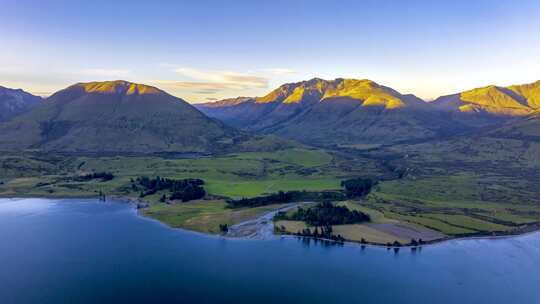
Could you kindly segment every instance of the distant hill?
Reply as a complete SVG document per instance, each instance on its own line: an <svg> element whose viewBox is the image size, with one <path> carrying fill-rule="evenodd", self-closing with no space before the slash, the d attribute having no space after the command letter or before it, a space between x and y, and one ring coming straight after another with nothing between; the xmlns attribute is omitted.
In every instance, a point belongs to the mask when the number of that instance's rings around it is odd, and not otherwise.
<svg viewBox="0 0 540 304"><path fill-rule="evenodd" d="M78 83L54 94L45 100L44 104L18 116L0 126L0 150L10 150L33 149L47 151L86 152L139 152L143 153L162 152L206 152L215 151L233 145L242 133L216 120L207 117L185 101L168 94L154 87L122 81L108 81L104 82Z"/></svg>
<svg viewBox="0 0 540 304"><path fill-rule="evenodd" d="M522 85L515 85L507 87L490 86L474 89L456 94L440 97L433 101L433 105L440 109L456 112L478 114L487 114L491 116L508 117L523 117L529 115L540 108L540 80L534 83Z"/></svg>
<svg viewBox="0 0 540 304"><path fill-rule="evenodd" d="M517 139L522 140L526 142L540 142L540 111L537 111L532 114L524 119L512 121L504 125L489 132L489 135L495 137L513 139Z"/></svg>
<svg viewBox="0 0 540 304"><path fill-rule="evenodd" d="M434 107L413 95L404 95L390 88L378 84L370 80L345 79L325 80L316 78L308 81L286 84L262 97L220 101L197 105L198 108L209 116L217 118L228 124L248 130L279 135L309 143L327 145L331 144L388 143L423 139L462 130L460 123L451 123L447 118L448 114L441 111L435 111Z"/></svg>
<svg viewBox="0 0 540 304"><path fill-rule="evenodd" d="M42 98L38 96L33 95L20 89L11 89L0 86L0 122L9 120L15 116L25 112L38 105L42 102Z"/></svg>

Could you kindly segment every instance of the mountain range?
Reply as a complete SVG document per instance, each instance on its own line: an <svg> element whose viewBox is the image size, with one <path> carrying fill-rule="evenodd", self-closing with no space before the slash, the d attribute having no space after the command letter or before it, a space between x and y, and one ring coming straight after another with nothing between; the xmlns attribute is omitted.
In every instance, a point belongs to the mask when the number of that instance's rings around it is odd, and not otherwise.
<svg viewBox="0 0 540 304"><path fill-rule="evenodd" d="M480 127L497 126L514 119L531 115L540 108L540 82L526 85L512 86L506 88L490 86L438 98L432 102L426 102L411 94L403 94L369 80L344 79L326 80L316 78L311 80L283 85L265 96L253 98L243 97L196 105L201 111L226 123L246 130L283 136L307 143L324 145L339 144L375 143L384 144L423 140L467 132Z"/></svg>
<svg viewBox="0 0 540 304"><path fill-rule="evenodd" d="M169 152L221 152L240 147L255 136L272 134L311 145L334 146L365 144L387 144L428 141L456 135L487 134L491 136L540 140L540 82L506 87L488 86L438 98L429 103L411 94L404 94L370 80L346 79L326 80L315 78L307 81L285 84L261 97L240 97L208 103L192 105L155 87L123 81L79 83L57 92L45 99L17 90L0 87L0 150L7 151L36 150L40 151L144 153Z"/></svg>

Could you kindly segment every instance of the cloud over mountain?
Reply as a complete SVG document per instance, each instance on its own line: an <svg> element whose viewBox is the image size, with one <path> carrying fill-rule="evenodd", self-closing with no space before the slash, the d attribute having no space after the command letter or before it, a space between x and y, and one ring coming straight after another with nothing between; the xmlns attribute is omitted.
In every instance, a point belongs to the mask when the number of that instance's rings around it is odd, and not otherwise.
<svg viewBox="0 0 540 304"><path fill-rule="evenodd" d="M251 73L245 73L233 71L215 70L205 70L183 67L181 68L176 68L172 71L179 76L180 80L154 80L150 82L168 89L176 91L180 94L187 95L194 95L198 99L206 99L207 95L231 93L236 92L237 94L243 91L265 88L269 87L269 78Z"/></svg>

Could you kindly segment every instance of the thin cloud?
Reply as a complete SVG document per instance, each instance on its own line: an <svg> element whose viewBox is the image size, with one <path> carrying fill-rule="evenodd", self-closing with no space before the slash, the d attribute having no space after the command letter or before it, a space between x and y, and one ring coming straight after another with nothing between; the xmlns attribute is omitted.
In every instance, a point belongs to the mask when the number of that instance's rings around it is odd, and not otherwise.
<svg viewBox="0 0 540 304"><path fill-rule="evenodd" d="M205 94L214 94L224 90L232 89L236 88L231 85L223 83L199 82L185 82L179 81L159 80L150 81L154 84L165 87L175 89L194 91L195 92Z"/></svg>
<svg viewBox="0 0 540 304"><path fill-rule="evenodd" d="M235 84L241 86L245 86L259 88L267 88L268 86L268 79L264 77L246 75L230 73L228 73L223 75L223 78L227 84L228 83Z"/></svg>
<svg viewBox="0 0 540 304"><path fill-rule="evenodd" d="M222 85L226 85L230 87L234 87L239 89L255 87L256 88L267 88L269 80L267 78L250 74L227 71L207 71L190 68L179 68L174 71L183 76L191 78L198 81L209 83L214 83Z"/></svg>
<svg viewBox="0 0 540 304"><path fill-rule="evenodd" d="M202 70L190 68L177 68L173 70L183 78L189 79L189 81L161 80L150 81L157 85L176 90L183 90L202 95L215 94L227 91L238 91L261 88L268 88L269 84L269 79L265 77L259 76L249 73L242 73L230 71L216 71Z"/></svg>

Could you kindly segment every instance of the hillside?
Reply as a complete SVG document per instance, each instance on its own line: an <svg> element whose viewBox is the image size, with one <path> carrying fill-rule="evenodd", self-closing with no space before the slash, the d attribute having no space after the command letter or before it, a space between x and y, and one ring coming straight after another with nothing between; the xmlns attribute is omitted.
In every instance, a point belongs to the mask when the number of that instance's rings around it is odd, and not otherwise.
<svg viewBox="0 0 540 304"><path fill-rule="evenodd" d="M393 89L378 84L370 80L342 79L329 80L316 79L283 85L263 97L241 99L234 102L230 100L196 105L199 109L211 117L217 118L228 124L249 130L275 134L309 143L326 145L331 144L388 143L429 138L443 134L456 132L463 127L459 124L451 124L445 118L448 114L440 112L434 112L431 105L413 95L403 95Z"/></svg>
<svg viewBox="0 0 540 304"><path fill-rule="evenodd" d="M78 83L58 92L46 99L43 105L23 114L0 126L0 150L16 150L29 149L47 151L78 152L126 152L133 153L170 152L209 152L231 145L239 132L215 120L209 118L184 101L154 87L122 81L108 81L104 82Z"/></svg>
<svg viewBox="0 0 540 304"><path fill-rule="evenodd" d="M525 119L514 121L492 131L488 134L491 136L502 138L521 140L525 141L527 145L533 142L540 142L540 112L537 111Z"/></svg>
<svg viewBox="0 0 540 304"><path fill-rule="evenodd" d="M503 117L521 117L529 115L536 110L540 109L540 80L534 83L522 85L515 85L507 87L490 86L469 90L461 93L440 97L433 101L433 105L440 109L456 112L467 113L472 113Z"/></svg>
<svg viewBox="0 0 540 304"><path fill-rule="evenodd" d="M42 98L38 96L35 96L20 89L11 89L0 86L0 122L8 120L15 116L27 111L41 103Z"/></svg>

